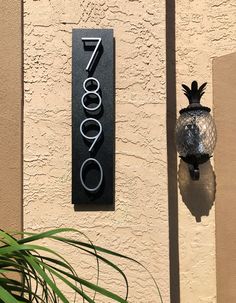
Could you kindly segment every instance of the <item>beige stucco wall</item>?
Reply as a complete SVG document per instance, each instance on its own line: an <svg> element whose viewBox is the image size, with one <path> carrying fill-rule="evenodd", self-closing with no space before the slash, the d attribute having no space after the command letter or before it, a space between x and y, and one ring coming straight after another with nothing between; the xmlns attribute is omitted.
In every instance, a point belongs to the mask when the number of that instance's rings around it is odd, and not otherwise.
<svg viewBox="0 0 236 303"><path fill-rule="evenodd" d="M149 267L160 286L165 302L169 302L169 285L168 212L166 138L166 106L165 17L165 1L138 0L128 1L90 1L48 0L34 1L26 0L24 9L25 13L25 106L24 119L25 123L24 144L24 229L33 230L66 226L76 227L85 232L97 243L124 252L137 258ZM116 42L116 212L75 212L71 203L71 31L73 27L114 27ZM188 83L194 79L209 82L208 89L204 99L206 105L212 106L212 58L235 51L235 33L236 25L234 0L220 1L177 0L176 7L177 104L178 110L187 103L181 92L180 83ZM214 205L210 210L209 215L201 217L201 222L196 222L179 193L179 223L181 303L216 303L215 251L215 226ZM144 285L135 284L131 296L131 302L154 302L154 291L149 289L150 281L142 271L135 271L129 275L135 280L139 279Z"/></svg>
<svg viewBox="0 0 236 303"><path fill-rule="evenodd" d="M236 50L236 43L235 39L236 35L236 8L234 0L216 0L212 1L182 0L178 0L176 10L176 23L177 31L176 35L177 61L177 98L178 110L186 104L186 100L181 91L180 83L188 83L192 80L196 79L202 82L208 81L208 88L203 98L206 105L212 106L212 59L232 52ZM210 209L209 216L202 216L202 221L197 223L187 206L182 201L182 197L179 193L179 229L180 253L181 303L191 302L196 303L202 302L207 303L211 303L216 302L215 247L215 208L211 206L214 194L213 183L210 170L208 170L204 191L202 191L197 188L192 188L192 195L198 195L199 199L192 199L189 204L194 203L192 210L196 207L206 213L206 209ZM216 196L217 194L217 175L216 177Z"/></svg>
<svg viewBox="0 0 236 303"><path fill-rule="evenodd" d="M154 275L161 289L165 302L169 301L168 223L167 198L165 95L165 4L163 0L156 3L152 1L95 1L27 1L25 3L25 106L24 119L25 123L24 140L24 229L37 231L41 229L66 226L75 227L86 233L95 243L114 249L136 258L145 264ZM116 210L108 212L75 212L71 200L71 30L77 27L86 27L113 28L116 41L116 194L115 200ZM151 281L142 269L129 265L133 270L129 276L133 282L131 293L131 302L152 302L158 297ZM114 291L119 290L120 286L113 283ZM108 283L112 284L112 277L108 277ZM78 259L75 252L74 263Z"/></svg>
<svg viewBox="0 0 236 303"><path fill-rule="evenodd" d="M23 107L22 96L22 8L21 2L17 0L8 1L7 0L1 0L0 5L0 95L0 184L0 229L13 230L22 230L22 108Z"/></svg>

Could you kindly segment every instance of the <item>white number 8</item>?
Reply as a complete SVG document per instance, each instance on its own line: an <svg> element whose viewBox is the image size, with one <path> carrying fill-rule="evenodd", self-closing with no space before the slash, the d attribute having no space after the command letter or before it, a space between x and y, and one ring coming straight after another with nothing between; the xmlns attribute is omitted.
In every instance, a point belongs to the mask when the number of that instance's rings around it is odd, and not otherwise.
<svg viewBox="0 0 236 303"><path fill-rule="evenodd" d="M81 102L83 107L88 111L96 111L101 106L102 102L101 96L99 95L98 91L100 87L100 83L97 79L93 77L88 77L83 83L83 87L86 92L81 98ZM98 105L94 107L89 107L85 105L85 101L84 100L87 95L95 95L98 99ZM97 86L95 90L88 90L86 86L86 85L89 81L94 82L92 81L96 82Z"/></svg>

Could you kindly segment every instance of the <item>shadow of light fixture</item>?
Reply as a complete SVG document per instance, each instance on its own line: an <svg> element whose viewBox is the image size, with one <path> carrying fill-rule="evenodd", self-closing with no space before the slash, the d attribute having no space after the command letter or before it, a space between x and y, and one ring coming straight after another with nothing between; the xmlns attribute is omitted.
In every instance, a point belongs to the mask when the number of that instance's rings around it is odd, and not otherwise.
<svg viewBox="0 0 236 303"><path fill-rule="evenodd" d="M212 155L216 142L216 129L214 121L210 113L210 108L201 105L200 102L201 98L205 92L204 92L207 83L202 84L198 89L198 82L193 81L190 88L184 84L182 85L185 96L189 99L189 103L188 107L181 109L179 117L176 124L176 140L177 150L182 160L187 163L192 180L199 180L200 174L199 165L208 161Z"/></svg>
<svg viewBox="0 0 236 303"><path fill-rule="evenodd" d="M180 161L178 175L179 187L181 196L183 201L191 213L196 219L197 222L201 222L201 216L208 216L211 208L212 208L215 199L216 187L216 179L214 171L210 161L205 162L201 166L201 179L197 182L191 178L189 178L188 164L181 160Z"/></svg>

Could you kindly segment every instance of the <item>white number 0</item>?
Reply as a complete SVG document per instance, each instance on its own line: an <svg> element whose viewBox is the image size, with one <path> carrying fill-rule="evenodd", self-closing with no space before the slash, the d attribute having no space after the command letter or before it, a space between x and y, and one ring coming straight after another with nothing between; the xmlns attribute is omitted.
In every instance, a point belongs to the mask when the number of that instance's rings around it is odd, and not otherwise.
<svg viewBox="0 0 236 303"><path fill-rule="evenodd" d="M80 169L80 179L83 186L87 191L92 192L96 192L100 187L102 183L103 179L103 170L100 164L96 159L92 158L88 158L88 159L84 161ZM98 167L100 171L100 179L97 186L93 188L86 186L86 183L85 185L83 177L83 173L84 167L90 162L94 162Z"/></svg>

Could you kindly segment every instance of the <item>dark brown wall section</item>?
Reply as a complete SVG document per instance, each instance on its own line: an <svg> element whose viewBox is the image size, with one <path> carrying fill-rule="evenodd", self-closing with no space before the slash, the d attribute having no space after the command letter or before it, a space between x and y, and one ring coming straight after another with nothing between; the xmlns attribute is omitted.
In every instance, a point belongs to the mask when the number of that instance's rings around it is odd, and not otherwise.
<svg viewBox="0 0 236 303"><path fill-rule="evenodd" d="M22 229L22 108L23 104L22 99L23 94L22 91L22 2L19 0L1 0L0 3L0 229L17 230Z"/></svg>
<svg viewBox="0 0 236 303"><path fill-rule="evenodd" d="M236 302L236 53L221 57L214 60L213 67L213 80L214 96L215 116L218 133L218 140L215 155L215 168L217 181L216 202L216 257L217 279L217 303L231 303Z"/></svg>

